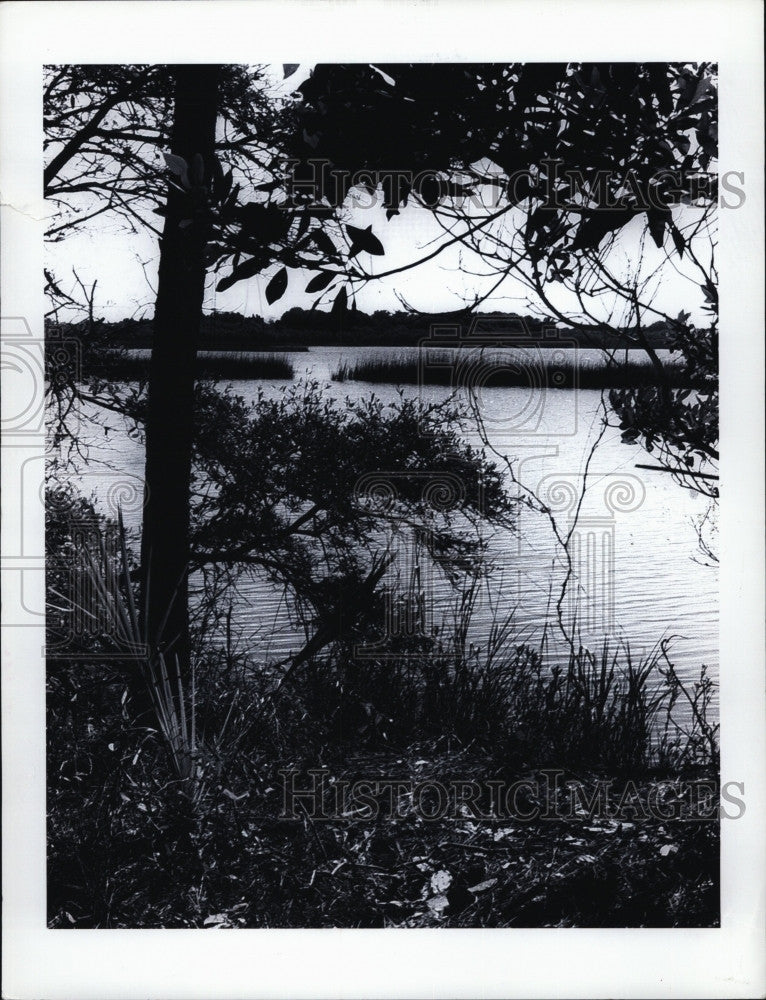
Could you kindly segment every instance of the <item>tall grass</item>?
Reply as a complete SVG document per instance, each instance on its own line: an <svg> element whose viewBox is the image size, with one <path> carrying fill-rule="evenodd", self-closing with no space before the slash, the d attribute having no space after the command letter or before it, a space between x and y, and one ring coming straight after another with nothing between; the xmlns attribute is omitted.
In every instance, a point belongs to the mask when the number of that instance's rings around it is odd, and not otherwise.
<svg viewBox="0 0 766 1000"><path fill-rule="evenodd" d="M199 765L200 749L197 732L196 669L192 659L190 676L184 680L177 656L167 657L163 651L151 647L145 632L146 609L150 596L150 582L145 586L142 614L133 592L124 524L120 513L118 517L118 534L120 545L120 566L110 557L103 535L96 531L96 552L84 544L80 547L85 581L96 600L96 608L78 600L77 594L55 595L75 607L79 614L97 621L116 652L125 656L140 673L152 711L167 750L172 771L191 801L198 802L204 793L203 771Z"/></svg>
<svg viewBox="0 0 766 1000"><path fill-rule="evenodd" d="M419 363L417 355L400 353L392 357L375 357L340 363L331 376L333 381L359 381L384 384L421 384L454 387L534 387L560 389L582 389L633 388L657 385L657 373L648 359L599 364L590 359L579 358L553 361L545 350L531 355L529 360L509 358L505 360L499 354L485 355L466 351L463 357L458 350L454 353L428 353L427 363ZM671 388L691 388L695 387L678 364L667 364L664 369Z"/></svg>
<svg viewBox="0 0 766 1000"><path fill-rule="evenodd" d="M197 359L197 377L234 379L291 380L294 374L294 366L286 355L281 353L257 353L250 351L237 351L215 352L199 352ZM141 380L148 377L150 361L148 356L117 351L103 351L89 361L90 374L117 381Z"/></svg>
<svg viewBox="0 0 766 1000"><path fill-rule="evenodd" d="M404 747L414 740L448 738L463 746L479 747L511 766L580 768L615 774L718 766L718 727L710 721L713 685L704 668L699 681L690 686L681 681L669 658L667 643L660 644L645 657L635 658L627 643L605 640L597 650L578 643L559 654L550 650L544 635L537 645L518 640L512 615L495 619L481 646L467 641L475 599L475 589L471 587L458 600L452 618L432 634L411 640L407 649L393 642L390 655L364 659L336 654L308 664L294 691L309 717L325 727L330 738ZM692 711L681 712L684 702Z"/></svg>

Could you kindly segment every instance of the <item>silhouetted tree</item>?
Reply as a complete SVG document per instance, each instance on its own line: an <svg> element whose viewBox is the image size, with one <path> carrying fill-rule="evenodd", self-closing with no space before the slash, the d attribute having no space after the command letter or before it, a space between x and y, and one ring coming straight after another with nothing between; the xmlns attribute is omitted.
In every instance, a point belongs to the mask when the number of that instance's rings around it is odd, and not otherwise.
<svg viewBox="0 0 766 1000"><path fill-rule="evenodd" d="M530 306L594 338L595 344L631 345L647 353L656 371L658 387L655 393L612 394L611 401L628 440L641 440L684 485L715 496L717 472L717 340L716 239L717 177L708 170L717 153L717 79L712 64L572 64L400 65L321 65L302 85L297 144L325 163L325 176L344 180L321 190L328 200L345 198L353 184L386 205L388 219L412 203L430 209L445 234L423 259L431 259L455 244L474 250L483 275L493 279L485 299L511 277L528 287ZM692 394L672 393L646 328L661 320L684 364L707 387ZM668 316L655 297L664 272L681 264L691 299L709 312L710 328L691 324L690 311ZM362 284L407 269L408 263L373 275L356 256L361 241L352 239L345 266L344 302ZM635 253L626 263L624 247L627 226ZM644 249L652 244L661 252L659 265Z"/></svg>

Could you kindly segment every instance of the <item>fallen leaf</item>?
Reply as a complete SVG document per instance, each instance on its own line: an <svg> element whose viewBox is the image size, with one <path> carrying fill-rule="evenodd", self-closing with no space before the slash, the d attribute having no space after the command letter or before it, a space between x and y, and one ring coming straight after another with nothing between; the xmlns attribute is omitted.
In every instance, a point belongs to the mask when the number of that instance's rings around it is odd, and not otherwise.
<svg viewBox="0 0 766 1000"><path fill-rule="evenodd" d="M495 831L493 837L493 841L497 842L507 837L512 836L515 832L515 828L502 828Z"/></svg>
<svg viewBox="0 0 766 1000"><path fill-rule="evenodd" d="M428 907L433 911L440 912L449 906L449 902L446 896L440 894L429 899L427 902Z"/></svg>
<svg viewBox="0 0 766 1000"><path fill-rule="evenodd" d="M485 891L496 885L498 880L495 878L491 878L476 885L468 887L468 891L475 894Z"/></svg>
<svg viewBox="0 0 766 1000"><path fill-rule="evenodd" d="M448 889L452 882L452 877L450 873L444 870L440 870L433 874L431 878L431 887L434 893L442 893Z"/></svg>

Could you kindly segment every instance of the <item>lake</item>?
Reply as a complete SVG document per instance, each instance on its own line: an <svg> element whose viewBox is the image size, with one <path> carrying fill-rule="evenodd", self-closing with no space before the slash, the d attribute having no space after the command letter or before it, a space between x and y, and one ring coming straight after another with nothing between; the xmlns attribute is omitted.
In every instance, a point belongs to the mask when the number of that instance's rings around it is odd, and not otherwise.
<svg viewBox="0 0 766 1000"><path fill-rule="evenodd" d="M660 639L672 636L671 657L682 680L695 680L703 663L718 675L718 569L703 564L694 524L706 513L708 500L678 486L667 473L637 468L637 463L655 464L640 446L623 444L618 427L607 428L592 458L585 497L571 541L572 583L562 607L567 622L576 616L583 639L596 646L606 637L624 639L635 656L647 655ZM512 458L518 480L546 501L562 533L569 531L586 463L601 428L601 392L594 390L564 390L545 383L535 349L514 357L530 368L530 386L509 388L492 387L491 373L476 399L490 445L502 456ZM567 569L548 516L523 508L515 532L496 532L489 541L494 570L476 608L471 638L480 644L493 618L513 613L518 637L538 641L547 622L554 656L558 650L556 604ZM109 435L83 427L83 441L90 445L88 464L80 486L108 507L120 496L127 524L135 529L140 522L140 493L144 460L142 444L128 435L119 416L108 415ZM232 615L243 645L266 659L280 659L300 647L304 632L292 620L283 596L264 581L243 582ZM397 386L330 379L340 363L353 364L361 358L417 355L418 348L320 347L287 355L295 368L295 379L315 378L332 397L353 399L373 393L385 402L398 398ZM240 395L253 398L259 387L269 394L281 392L287 382L224 381ZM441 580L428 584L435 621L451 601L449 589ZM408 386L401 390L435 402L450 395L447 386ZM464 435L472 444L482 444L475 422ZM577 351L591 363L598 363L602 352Z"/></svg>

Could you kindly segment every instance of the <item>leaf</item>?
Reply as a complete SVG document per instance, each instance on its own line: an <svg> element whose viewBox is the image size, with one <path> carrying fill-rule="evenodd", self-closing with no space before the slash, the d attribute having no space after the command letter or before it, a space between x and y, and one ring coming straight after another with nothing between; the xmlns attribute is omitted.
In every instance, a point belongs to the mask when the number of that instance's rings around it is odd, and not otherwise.
<svg viewBox="0 0 766 1000"><path fill-rule="evenodd" d="M373 235L371 225L365 229L361 229L347 224L346 230L352 244L348 257L353 257L361 251L364 251L372 255L380 256L385 254L384 247L378 238Z"/></svg>
<svg viewBox="0 0 766 1000"><path fill-rule="evenodd" d="M283 80L294 74L299 68L300 64L283 64Z"/></svg>
<svg viewBox="0 0 766 1000"><path fill-rule="evenodd" d="M222 292L226 290L237 282L251 277L260 272L267 263L261 258L253 257L234 268L231 274L221 279L216 286L216 290Z"/></svg>
<svg viewBox="0 0 766 1000"><path fill-rule="evenodd" d="M666 857L673 853L678 853L678 846L674 844L666 844L661 847L659 852L662 857Z"/></svg>
<svg viewBox="0 0 766 1000"><path fill-rule="evenodd" d="M306 293L311 293L321 291L329 285L336 276L335 272L324 271L312 278L306 288Z"/></svg>
<svg viewBox="0 0 766 1000"><path fill-rule="evenodd" d="M225 172L222 172L220 179L216 179L216 186L217 198L220 203L224 203L227 199L232 187L233 179L232 171L230 169Z"/></svg>
<svg viewBox="0 0 766 1000"><path fill-rule="evenodd" d="M452 876L447 870L439 870L432 875L431 880L431 888L434 893L443 893L448 889L452 882Z"/></svg>
<svg viewBox="0 0 766 1000"><path fill-rule="evenodd" d="M630 210L596 210L581 223L570 248L571 250L584 249L596 249L607 234L621 228L632 220L634 213Z"/></svg>
<svg viewBox="0 0 766 1000"><path fill-rule="evenodd" d="M449 902L445 895L441 894L428 899L427 904L430 910L440 912L448 908Z"/></svg>
<svg viewBox="0 0 766 1000"><path fill-rule="evenodd" d="M336 256L337 252L335 245L331 239L323 229L316 229L312 235L315 244L320 250L329 255Z"/></svg>
<svg viewBox="0 0 766 1000"><path fill-rule="evenodd" d="M491 878L476 885L468 887L468 891L475 894L486 891L496 885L498 880L495 878Z"/></svg>
<svg viewBox="0 0 766 1000"><path fill-rule="evenodd" d="M665 225L668 220L667 213L656 213L651 211L647 213L648 226L650 234L657 247L661 249L663 245Z"/></svg>
<svg viewBox="0 0 766 1000"><path fill-rule="evenodd" d="M671 233L673 241L680 258L681 256L682 258L685 247L685 242L683 237L675 225L671 229Z"/></svg>
<svg viewBox="0 0 766 1000"><path fill-rule="evenodd" d="M239 795L237 795L229 789L224 789L223 794L228 797L232 801L237 802L243 800L249 796L249 792L246 791Z"/></svg>
<svg viewBox="0 0 766 1000"><path fill-rule="evenodd" d="M227 198L223 207L225 211L233 209L236 204L241 185L238 182L231 190Z"/></svg>
<svg viewBox="0 0 766 1000"><path fill-rule="evenodd" d="M296 237L296 241L300 241L307 232L311 217L310 211L304 211L300 216Z"/></svg>
<svg viewBox="0 0 766 1000"><path fill-rule="evenodd" d="M266 299L269 304L272 304L282 297L287 288L288 280L288 274L286 268L282 267L269 282L265 290Z"/></svg>
<svg viewBox="0 0 766 1000"><path fill-rule="evenodd" d="M167 166L171 173L178 177L185 189L189 189L189 184L188 165L184 158L168 152L163 154Z"/></svg>
<svg viewBox="0 0 766 1000"><path fill-rule="evenodd" d="M211 159L211 182L210 187L213 192L220 192L224 176L223 167L220 160L217 156L213 155Z"/></svg>

